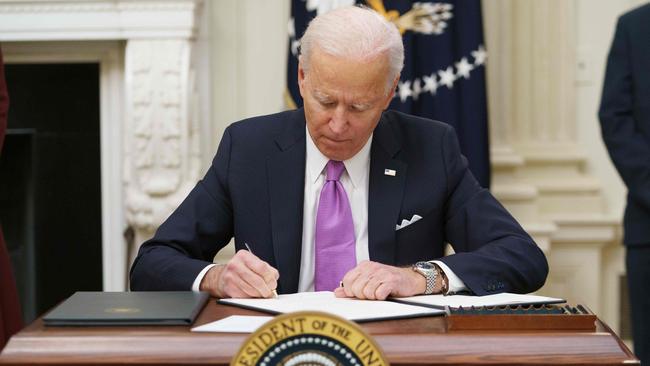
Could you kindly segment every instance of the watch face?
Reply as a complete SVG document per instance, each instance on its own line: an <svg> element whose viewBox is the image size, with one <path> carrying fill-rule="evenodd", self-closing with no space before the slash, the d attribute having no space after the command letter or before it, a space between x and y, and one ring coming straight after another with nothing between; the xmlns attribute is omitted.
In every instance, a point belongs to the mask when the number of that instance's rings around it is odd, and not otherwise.
<svg viewBox="0 0 650 366"><path fill-rule="evenodd" d="M435 268L433 263L428 262L424 261L421 261L416 263L416 267L426 270L432 270Z"/></svg>

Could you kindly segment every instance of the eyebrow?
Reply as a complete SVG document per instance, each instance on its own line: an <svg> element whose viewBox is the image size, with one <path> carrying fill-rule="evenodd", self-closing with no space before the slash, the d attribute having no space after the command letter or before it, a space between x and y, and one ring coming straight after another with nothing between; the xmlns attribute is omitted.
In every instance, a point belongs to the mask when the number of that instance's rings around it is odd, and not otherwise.
<svg viewBox="0 0 650 366"><path fill-rule="evenodd" d="M325 101L329 101L333 99L329 94L325 93L322 92L318 90L314 90L313 93L316 99L317 99L321 102ZM369 102L354 102L349 105L351 105L356 108L361 109L365 109L370 107L374 103L371 101L367 101Z"/></svg>
<svg viewBox="0 0 650 366"><path fill-rule="evenodd" d="M328 99L332 99L331 96L325 93L323 93L315 89L313 93L316 98L320 100Z"/></svg>
<svg viewBox="0 0 650 366"><path fill-rule="evenodd" d="M373 103L371 102L361 102L357 103L352 103L352 106L358 109L363 110L371 107Z"/></svg>

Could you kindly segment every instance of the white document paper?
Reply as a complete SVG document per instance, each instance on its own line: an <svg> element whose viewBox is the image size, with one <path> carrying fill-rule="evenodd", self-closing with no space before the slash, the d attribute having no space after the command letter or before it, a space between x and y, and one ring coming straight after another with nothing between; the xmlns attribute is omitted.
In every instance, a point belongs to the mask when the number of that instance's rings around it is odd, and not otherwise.
<svg viewBox="0 0 650 366"><path fill-rule="evenodd" d="M217 302L278 314L300 311L322 311L337 315L349 320L360 321L369 321L383 319L392 319L425 316L444 315L442 310L387 301L363 300L347 298L338 298L331 292L309 292L281 295L277 298L263 299L221 299Z"/></svg>
<svg viewBox="0 0 650 366"><path fill-rule="evenodd" d="M255 331L264 324L274 317L268 316L247 316L233 315L220 320L204 324L191 329L192 332L222 332L245 333L251 333Z"/></svg>
<svg viewBox="0 0 650 366"><path fill-rule="evenodd" d="M465 307L496 306L507 305L530 304L549 304L562 303L567 302L563 299L533 295L528 295L508 293L500 293L498 294L481 296L461 295L430 295L398 298L390 299L398 302L428 306L442 309L446 306L453 308Z"/></svg>

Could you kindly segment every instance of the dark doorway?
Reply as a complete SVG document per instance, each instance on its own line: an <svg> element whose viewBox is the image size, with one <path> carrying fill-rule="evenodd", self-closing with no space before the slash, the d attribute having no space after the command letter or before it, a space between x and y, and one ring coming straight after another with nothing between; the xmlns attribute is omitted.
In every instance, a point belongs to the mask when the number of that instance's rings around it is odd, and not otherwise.
<svg viewBox="0 0 650 366"><path fill-rule="evenodd" d="M5 70L10 102L8 129L4 150L0 156L0 216L16 277L26 323L30 321L76 291L102 289L102 268L99 109L99 64L87 64L7 64Z"/></svg>

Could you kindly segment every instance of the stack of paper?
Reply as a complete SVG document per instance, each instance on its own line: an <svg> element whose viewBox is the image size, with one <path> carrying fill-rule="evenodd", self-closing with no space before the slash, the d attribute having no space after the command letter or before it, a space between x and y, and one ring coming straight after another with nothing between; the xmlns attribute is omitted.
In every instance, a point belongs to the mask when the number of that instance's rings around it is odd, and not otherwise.
<svg viewBox="0 0 650 366"><path fill-rule="evenodd" d="M402 303L443 309L447 306L452 308L467 307L495 306L508 305L548 304L562 303L567 302L563 299L542 296L507 293L500 293L498 294L482 296L458 295L453 295L447 296L438 294L438 295L417 296L391 299L391 300Z"/></svg>
<svg viewBox="0 0 650 366"><path fill-rule="evenodd" d="M321 311L331 313L347 319L359 322L386 319L392 319L441 315L445 314L442 310L388 301L363 300L347 298L338 298L331 292L305 292L278 296L278 298L262 299L219 299L219 303L234 305L245 308L277 314L301 311Z"/></svg>
<svg viewBox="0 0 650 366"><path fill-rule="evenodd" d="M335 314L347 319L359 322L388 319L443 315L445 307L470 307L533 304L543 304L564 303L563 299L541 296L505 293L483 296L455 295L448 296L440 295L432 295L401 298L392 298L387 301L361 300L346 298L336 298L332 292L307 292L279 296L271 299L219 299L219 303L277 314L299 311L322 311ZM194 332L253 332L272 318L264 316L232 316L217 321L193 328Z"/></svg>

